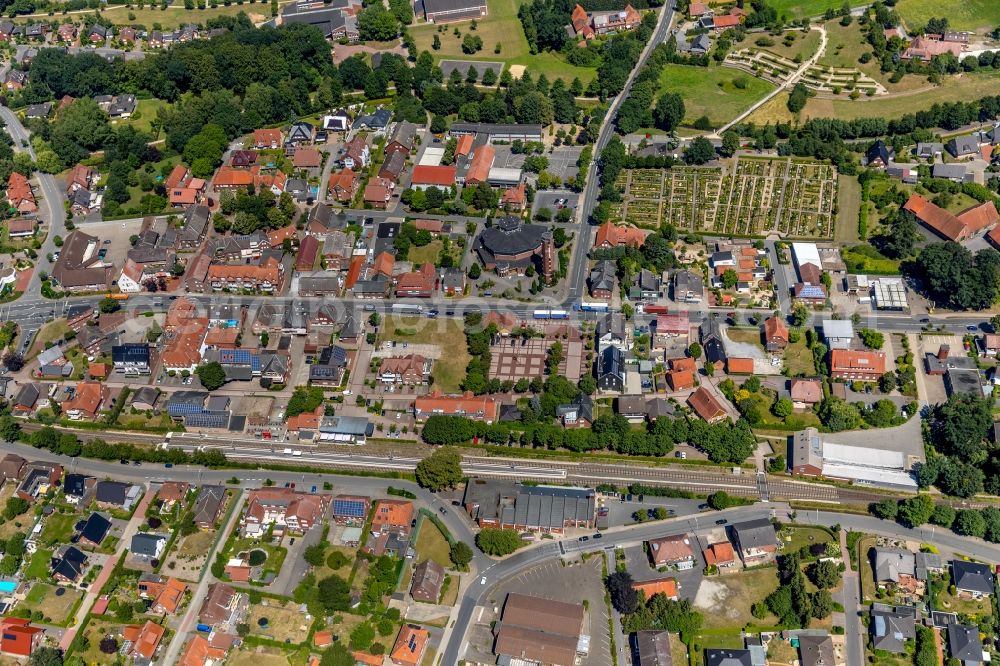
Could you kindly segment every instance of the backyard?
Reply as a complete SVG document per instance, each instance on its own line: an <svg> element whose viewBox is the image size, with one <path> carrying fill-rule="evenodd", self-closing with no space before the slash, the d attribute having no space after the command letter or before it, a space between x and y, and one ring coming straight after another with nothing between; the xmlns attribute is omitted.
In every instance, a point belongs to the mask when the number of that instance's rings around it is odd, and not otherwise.
<svg viewBox="0 0 1000 666"><path fill-rule="evenodd" d="M753 620L750 608L778 588L779 583L776 568L767 567L742 572L738 574L705 578L701 583L694 601L694 606L703 612L705 630L741 627L752 621L765 625L773 624L776 619L772 616L763 620Z"/></svg>
<svg viewBox="0 0 1000 666"><path fill-rule="evenodd" d="M791 343L787 346L784 355L784 366L788 371L788 375L793 377L807 375L813 375L815 371L812 352L806 345L805 337L801 336L797 342Z"/></svg>
<svg viewBox="0 0 1000 666"><path fill-rule="evenodd" d="M66 514L55 512L45 518L43 528L39 540L41 546L46 547L69 542L74 530L74 526L79 518L73 514Z"/></svg>
<svg viewBox="0 0 1000 666"><path fill-rule="evenodd" d="M674 64L664 66L660 76L660 92L675 92L684 96L685 112L684 124L689 126L704 115L708 117L713 127L718 127L731 120L774 89L773 84L736 69L718 66L702 67Z"/></svg>
<svg viewBox="0 0 1000 666"><path fill-rule="evenodd" d="M417 562L422 562L427 559L432 559L443 567L447 568L451 566L450 555L450 546L438 527L430 520L425 517L421 522L416 544Z"/></svg>
<svg viewBox="0 0 1000 666"><path fill-rule="evenodd" d="M41 612L46 623L61 625L66 621L78 602L84 594L76 589L60 587L46 583L39 582L32 586L25 599L19 607L23 609Z"/></svg>
<svg viewBox="0 0 1000 666"><path fill-rule="evenodd" d="M121 122L124 124L128 124L137 130L153 135L151 124L156 118L158 109L167 107L168 103L162 100L156 99L141 99L137 101L136 112L127 120Z"/></svg>
<svg viewBox="0 0 1000 666"><path fill-rule="evenodd" d="M46 549L40 548L33 553L25 570L25 577L31 580L44 580L49 577L50 563L54 551Z"/></svg>
<svg viewBox="0 0 1000 666"><path fill-rule="evenodd" d="M432 319L413 317L387 316L384 320L380 334L381 339L412 344L421 344L436 345L440 351L440 357L435 360L432 372L435 387L446 393L459 392L466 373L466 368L470 359L467 349L462 321L448 318Z"/></svg>
<svg viewBox="0 0 1000 666"><path fill-rule="evenodd" d="M414 245L409 248L407 259L415 266L419 266L429 262L435 266L439 265L443 246L443 240L434 240L426 245L419 247ZM449 254L455 259L455 265L458 265L458 261L461 255L462 248L455 243L450 243Z"/></svg>
<svg viewBox="0 0 1000 666"><path fill-rule="evenodd" d="M258 604L254 604L251 608L248 622L252 634L280 642L289 642L293 644L303 643L307 638L310 625L301 612L298 605L292 602L269 598L265 598Z"/></svg>

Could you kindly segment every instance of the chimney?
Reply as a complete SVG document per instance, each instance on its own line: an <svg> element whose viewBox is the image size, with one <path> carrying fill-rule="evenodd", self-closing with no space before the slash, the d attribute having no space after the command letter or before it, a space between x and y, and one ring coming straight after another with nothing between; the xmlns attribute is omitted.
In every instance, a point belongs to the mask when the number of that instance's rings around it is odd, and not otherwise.
<svg viewBox="0 0 1000 666"><path fill-rule="evenodd" d="M551 283L556 269L556 260L553 233L549 230L544 233L542 237L542 271L545 278L546 282Z"/></svg>
<svg viewBox="0 0 1000 666"><path fill-rule="evenodd" d="M942 361L948 358L950 350L949 344L942 344L939 349L939 351L937 355L938 359Z"/></svg>

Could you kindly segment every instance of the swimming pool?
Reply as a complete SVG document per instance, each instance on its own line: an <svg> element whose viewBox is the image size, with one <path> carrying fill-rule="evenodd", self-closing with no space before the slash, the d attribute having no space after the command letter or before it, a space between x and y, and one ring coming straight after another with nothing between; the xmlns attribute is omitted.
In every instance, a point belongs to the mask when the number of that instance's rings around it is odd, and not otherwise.
<svg viewBox="0 0 1000 666"><path fill-rule="evenodd" d="M13 592L17 587L17 583L13 581L0 581L0 592L7 593Z"/></svg>

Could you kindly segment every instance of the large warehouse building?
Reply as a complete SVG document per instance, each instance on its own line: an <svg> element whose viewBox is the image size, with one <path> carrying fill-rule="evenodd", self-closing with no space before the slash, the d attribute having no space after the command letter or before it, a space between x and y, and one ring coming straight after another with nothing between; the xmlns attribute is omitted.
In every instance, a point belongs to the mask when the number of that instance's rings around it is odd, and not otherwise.
<svg viewBox="0 0 1000 666"><path fill-rule="evenodd" d="M917 485L911 473L914 464L924 461L923 443L919 437L884 437L873 438L863 431L833 435L823 435L815 428L809 428L795 433L790 450L789 469L795 475L810 476L844 480L859 484L917 490Z"/></svg>

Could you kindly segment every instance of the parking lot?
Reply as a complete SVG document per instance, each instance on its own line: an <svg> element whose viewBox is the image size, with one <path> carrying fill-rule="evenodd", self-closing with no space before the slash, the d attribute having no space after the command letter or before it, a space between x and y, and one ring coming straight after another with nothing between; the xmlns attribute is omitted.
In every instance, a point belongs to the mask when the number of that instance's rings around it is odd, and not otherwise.
<svg viewBox="0 0 1000 666"><path fill-rule="evenodd" d="M478 655L485 663L493 663L495 657L491 658L492 638L490 623L500 618L492 612L492 608L501 608L508 593L518 593L565 602L581 604L587 601L583 633L591 637L589 654L579 661L580 666L606 666L610 652L607 608L603 602L604 592L602 577L602 557L592 557L586 562L577 561L563 565L562 560L550 561L524 572L512 580L502 589L494 589L489 598L487 608L471 631L466 658L473 661Z"/></svg>
<svg viewBox="0 0 1000 666"><path fill-rule="evenodd" d="M576 175L579 170L577 162L582 151L582 147L574 146L561 146L554 149L546 155L550 164L546 170L551 174L561 177L564 181L570 177Z"/></svg>
<svg viewBox="0 0 1000 666"><path fill-rule="evenodd" d="M565 199L565 203L563 206L575 211L578 205L579 195L574 193L562 191L544 191L536 193L533 205L532 216L541 208L548 208L554 215L560 209L559 201Z"/></svg>
<svg viewBox="0 0 1000 666"><path fill-rule="evenodd" d="M509 145L494 145L495 157L493 168L515 168L519 169L523 166L526 156L523 154L514 154Z"/></svg>

